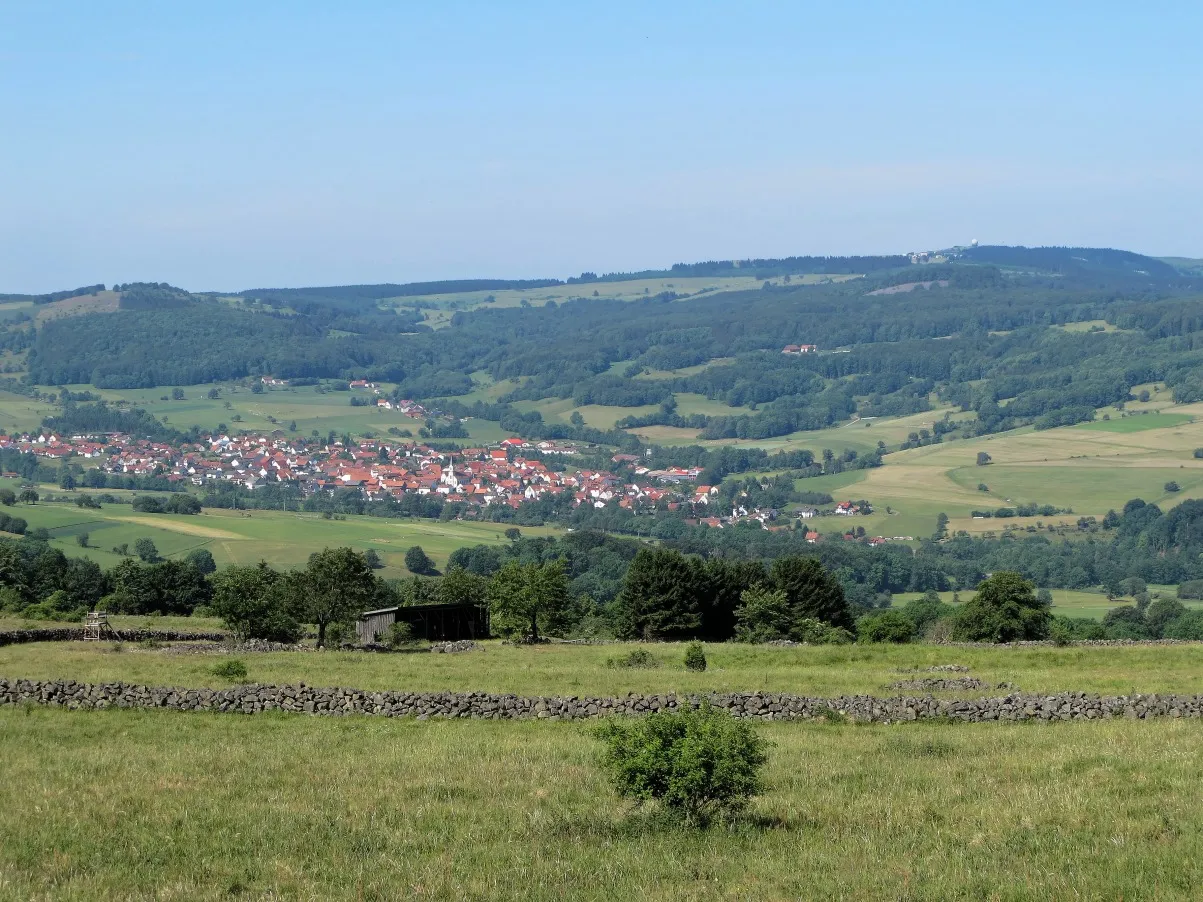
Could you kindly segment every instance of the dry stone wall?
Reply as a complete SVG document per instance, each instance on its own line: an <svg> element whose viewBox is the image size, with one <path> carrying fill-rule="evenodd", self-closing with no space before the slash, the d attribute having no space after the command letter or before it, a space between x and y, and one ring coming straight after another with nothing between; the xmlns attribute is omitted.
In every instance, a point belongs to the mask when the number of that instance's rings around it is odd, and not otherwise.
<svg viewBox="0 0 1203 902"><path fill-rule="evenodd" d="M0 646L36 642L75 641L84 640L84 628L80 625L59 627L41 628L0 631ZM134 642L149 640L168 642L202 641L221 642L230 637L224 632L192 632L146 629L120 630L120 640ZM112 637L105 637L107 641Z"/></svg>
<svg viewBox="0 0 1203 902"><path fill-rule="evenodd" d="M946 699L924 696L818 698L768 693L720 693L707 696L635 695L613 698L569 697L528 697L482 693L375 691L295 685L244 685L223 689L191 689L141 686L121 682L90 684L67 680L42 681L0 678L0 705L38 704L72 709L137 708L240 713L290 712L329 716L361 715L429 719L470 718L516 720L538 719L578 720L617 715L635 716L701 705L704 701L735 716L763 720L800 720L839 716L856 722L891 723L938 718L969 722L1090 720L1114 718L1203 717L1203 695L1162 695L1101 696L1070 692L1052 695L1012 694L992 698Z"/></svg>

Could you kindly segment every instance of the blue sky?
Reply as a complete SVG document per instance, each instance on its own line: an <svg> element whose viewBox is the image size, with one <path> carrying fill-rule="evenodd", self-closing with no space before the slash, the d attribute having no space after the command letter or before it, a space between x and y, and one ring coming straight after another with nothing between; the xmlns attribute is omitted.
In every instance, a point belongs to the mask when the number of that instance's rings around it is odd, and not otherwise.
<svg viewBox="0 0 1203 902"><path fill-rule="evenodd" d="M1203 3L609 3L603 4L345 2L65 3L0 1L0 291L49 291L91 282L166 281L196 290L471 277L538 277L665 266L677 261L756 256L897 252L967 243L1108 245L1150 253L1203 257L1203 53Z"/></svg>

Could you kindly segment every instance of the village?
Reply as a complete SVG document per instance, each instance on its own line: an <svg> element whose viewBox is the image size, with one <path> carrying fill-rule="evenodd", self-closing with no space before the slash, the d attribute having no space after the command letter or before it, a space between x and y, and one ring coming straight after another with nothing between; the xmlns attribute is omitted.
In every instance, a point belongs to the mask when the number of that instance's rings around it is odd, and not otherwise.
<svg viewBox="0 0 1203 902"><path fill-rule="evenodd" d="M580 453L573 443L506 438L495 446L453 450L419 442L410 443L363 439L348 443L292 436L277 431L270 434L212 435L195 442L177 444L117 434L60 436L53 434L0 435L0 449L10 449L50 461L73 462L115 476L158 477L170 482L202 489L227 484L251 491L270 484L294 485L304 496L354 489L369 501L399 499L407 495L436 495L447 504L462 505L468 517L477 517L486 506L503 505L516 509L529 502L570 492L572 508L588 505L600 509L612 504L635 513L679 512L688 524L720 528L745 523L773 530L803 528L810 543L821 541L821 535L807 525L817 516L855 517L872 511L848 501L837 502L830 511L804 506L790 512L743 506L738 498L729 508L719 498L719 486L698 485L701 467L650 469L637 454L616 454L610 459L616 470L562 467L555 460ZM847 534L876 544L888 539L868 537L852 528Z"/></svg>

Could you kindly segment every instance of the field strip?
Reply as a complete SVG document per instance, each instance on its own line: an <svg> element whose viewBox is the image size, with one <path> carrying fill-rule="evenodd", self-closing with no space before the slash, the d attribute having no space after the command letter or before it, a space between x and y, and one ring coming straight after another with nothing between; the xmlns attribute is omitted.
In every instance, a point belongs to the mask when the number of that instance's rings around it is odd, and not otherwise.
<svg viewBox="0 0 1203 902"><path fill-rule="evenodd" d="M163 519L152 516L111 517L115 521L147 526L188 535L217 539L240 540L247 540L246 536L201 525Z"/></svg>

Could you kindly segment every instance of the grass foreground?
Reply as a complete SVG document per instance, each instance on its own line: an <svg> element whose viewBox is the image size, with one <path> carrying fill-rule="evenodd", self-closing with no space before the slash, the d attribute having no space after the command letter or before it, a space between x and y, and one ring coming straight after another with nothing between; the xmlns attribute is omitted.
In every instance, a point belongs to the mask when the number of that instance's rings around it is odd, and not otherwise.
<svg viewBox="0 0 1203 902"><path fill-rule="evenodd" d="M31 899L585 899L1192 899L1203 885L1203 783L1203 723L1178 721L1007 725L917 724L890 728L796 723L760 727L772 743L767 792L738 825L692 832L631 811L612 794L595 762L598 746L586 725L460 721L434 722L120 711L94 712L0 708L0 897Z"/></svg>
<svg viewBox="0 0 1203 902"><path fill-rule="evenodd" d="M709 666L704 673L684 668L684 643L517 647L487 641L484 650L457 654L379 654L327 651L242 654L251 681L264 684L306 683L312 686L415 691L479 691L534 696L617 696L632 692L648 694L760 691L814 696L865 695L887 696L901 694L888 685L903 679L949 675L916 672L935 665L958 664L971 668L968 674L993 686L1006 681L1017 691L1033 693L1079 691L1109 695L1140 693L1203 693L1203 643L1160 646L1001 648L959 648L925 644L826 646L782 648L725 643L705 645ZM156 686L221 688L232 684L212 672L214 664L226 658L226 654L176 654L169 650L125 644L117 654L114 644L78 642L20 644L0 647L0 675L10 678L45 679L64 678L93 683L121 681ZM637 648L647 650L660 665L654 669L614 668L606 663ZM992 689L959 693L975 697L1006 692Z"/></svg>

